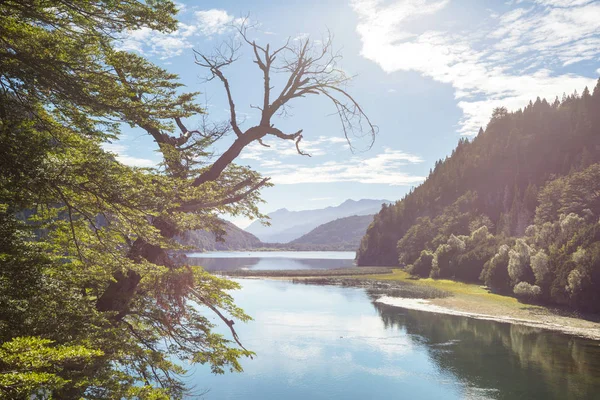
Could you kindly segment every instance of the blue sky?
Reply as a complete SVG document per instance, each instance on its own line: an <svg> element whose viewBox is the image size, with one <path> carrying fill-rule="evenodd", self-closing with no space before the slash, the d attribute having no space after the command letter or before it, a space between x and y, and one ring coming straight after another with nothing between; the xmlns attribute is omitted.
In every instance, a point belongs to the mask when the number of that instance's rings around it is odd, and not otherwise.
<svg viewBox="0 0 600 400"><path fill-rule="evenodd" d="M317 96L296 100L290 115L273 121L285 133L304 129L303 149L311 154L310 158L297 155L293 143L268 138L269 148L251 144L236 162L254 168L266 176L272 177L275 187L264 190L262 212L270 212L283 207L294 210L316 208L339 204L349 198L398 199L423 180L436 160L449 155L461 136L473 136L487 121L494 107L503 106L513 110L524 106L538 95L550 99L576 90L580 93L586 85L592 89L600 73L600 2L585 0L488 1L482 0L341 0L265 1L224 1L180 2L179 29L169 34L143 30L125 33L119 47L142 54L157 64L178 75L189 91L201 91L211 120L227 121L228 113L225 95L219 81L203 82L207 72L195 65L192 49L207 52L232 35L231 23L246 15L258 26L249 35L262 44L282 45L288 37L320 39L328 28L334 36L334 47L343 53L342 69L355 77L348 89L379 128L379 133L371 150L367 139L356 139L354 144L358 151L350 152L331 104ZM247 128L258 122L258 112L249 106L260 102L262 79L261 71L251 62L251 53L246 48L238 62L226 69L238 110ZM118 154L121 161L131 165L150 166L159 160L155 144L144 132L126 128L120 141L106 147ZM188 127L199 124L199 119L189 119ZM232 219L242 227L250 221ZM234 140L227 137L220 148Z"/></svg>

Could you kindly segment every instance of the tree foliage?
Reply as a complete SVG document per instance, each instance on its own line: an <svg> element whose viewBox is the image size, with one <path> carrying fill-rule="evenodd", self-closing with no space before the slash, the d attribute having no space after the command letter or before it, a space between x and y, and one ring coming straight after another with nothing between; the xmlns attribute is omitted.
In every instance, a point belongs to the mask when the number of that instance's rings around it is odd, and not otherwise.
<svg viewBox="0 0 600 400"><path fill-rule="evenodd" d="M328 97L342 118L343 130L349 135L361 122L371 136L376 131L356 101L340 86L349 79L335 65L340 56L332 51L330 41L320 47L306 38L298 48L287 43L277 51L287 60L283 66L273 66L275 53L246 39L248 30L240 29L244 44L253 50L265 88L262 119L258 125L243 130L236 117L234 100L227 84L232 119L224 123L203 124L196 129L187 129L186 118L203 113L194 92L185 92L177 76L132 53L116 50L114 41L127 30L150 29L167 32L177 28L175 4L169 0L135 1L56 1L10 0L0 3L0 315L0 391L9 398L181 398L188 392L180 378L184 370L176 361L209 364L213 372L241 371L240 359L254 355L242 345L233 326L235 321L247 321L250 317L234 304L230 291L239 287L236 283L213 276L197 266L188 265L176 239L189 230L201 229L217 233L224 231L218 215L226 213L259 219L260 190L270 185L268 178L233 162L244 146L267 137L295 141L300 154L301 133L286 134L275 127L276 112L291 100L318 92ZM123 165L102 146L119 138L122 123L137 128L153 139L163 160L159 167L142 169ZM290 82L274 101L270 101L269 68L282 68ZM237 137L231 146L214 160L211 146L231 131ZM207 62L210 73L227 83L223 69L232 62L217 65L220 57L200 57ZM230 330L230 335L216 334L214 316Z"/></svg>

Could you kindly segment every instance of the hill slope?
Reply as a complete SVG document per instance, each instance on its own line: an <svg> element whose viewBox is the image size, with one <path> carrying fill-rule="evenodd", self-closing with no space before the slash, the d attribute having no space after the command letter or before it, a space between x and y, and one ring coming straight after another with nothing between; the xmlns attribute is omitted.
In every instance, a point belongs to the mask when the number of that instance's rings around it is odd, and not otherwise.
<svg viewBox="0 0 600 400"><path fill-rule="evenodd" d="M223 221L223 227L226 233L223 237L224 241L217 241L214 233L202 230L189 231L183 234L179 239L180 243L191 246L197 249L206 251L225 250L242 250L249 249L261 246L261 241L255 236L247 232L233 224L227 221Z"/></svg>
<svg viewBox="0 0 600 400"><path fill-rule="evenodd" d="M382 204L390 202L383 200L377 200L363 199L358 201L352 200L347 200L338 206L320 209L296 211L290 211L286 209L281 209L269 214L271 226L264 226L258 221L253 222L246 230L259 238L264 242L277 243L286 243L294 240L309 232L318 226L336 219L354 215L367 215L377 213L381 208Z"/></svg>
<svg viewBox="0 0 600 400"><path fill-rule="evenodd" d="M552 177L566 174L573 170L600 160L600 106L600 88L596 87L593 97L587 92L587 98L570 96L559 102L558 97L552 105L541 99L514 113L507 113L505 108L496 110L485 131L481 131L471 142L462 138L450 157L437 162L425 182L392 206L382 208L362 241L358 256L359 265L398 265L397 243L411 227L419 217L433 218L470 190L478 198L469 207L479 210L489 217L497 232L504 230L511 234L523 234L525 228L532 220L536 205L535 192Z"/></svg>
<svg viewBox="0 0 600 400"><path fill-rule="evenodd" d="M373 220L374 215L365 215L363 216L352 216L341 218L335 220L321 225L301 237L290 242L289 245L309 245L313 246L324 245L334 247L340 250L356 250L369 225Z"/></svg>
<svg viewBox="0 0 600 400"><path fill-rule="evenodd" d="M527 301L532 300L563 305L586 311L600 312L600 154L600 79L592 95L586 87L581 96L575 93L551 104L539 98L524 109L509 113L505 108L496 108L488 125L471 141L462 138L451 156L437 162L425 182L391 206L383 206L363 237L357 256L358 265L404 265L412 275L476 282L482 281L494 291L513 294Z"/></svg>

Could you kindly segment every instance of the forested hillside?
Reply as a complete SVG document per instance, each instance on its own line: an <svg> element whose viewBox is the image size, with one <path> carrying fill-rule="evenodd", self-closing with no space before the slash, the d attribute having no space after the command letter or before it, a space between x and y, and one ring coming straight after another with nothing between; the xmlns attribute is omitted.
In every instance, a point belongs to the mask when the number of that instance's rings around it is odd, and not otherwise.
<svg viewBox="0 0 600 400"><path fill-rule="evenodd" d="M332 246L340 250L355 250L359 246L361 238L365 233L367 228L373 219L373 215L355 215L335 220L321 225L301 237L290 242L289 245L310 245L319 246L321 245Z"/></svg>
<svg viewBox="0 0 600 400"><path fill-rule="evenodd" d="M467 281L483 281L498 292L510 292L526 298L570 305L582 309L599 311L598 295L600 287L600 164L600 113L600 81L591 95L588 90L548 102L539 98L523 109L510 113L504 108L496 108L487 127L472 140L461 139L451 156L437 162L425 182L393 205L382 207L362 240L356 259L359 265L403 265L414 275L449 278Z"/></svg>
<svg viewBox="0 0 600 400"><path fill-rule="evenodd" d="M222 235L219 241L218 235L211 231L199 230L188 231L182 234L178 239L181 244L194 247L196 249L204 251L225 250L244 250L262 246L262 244L257 237L246 231L227 221L222 221Z"/></svg>

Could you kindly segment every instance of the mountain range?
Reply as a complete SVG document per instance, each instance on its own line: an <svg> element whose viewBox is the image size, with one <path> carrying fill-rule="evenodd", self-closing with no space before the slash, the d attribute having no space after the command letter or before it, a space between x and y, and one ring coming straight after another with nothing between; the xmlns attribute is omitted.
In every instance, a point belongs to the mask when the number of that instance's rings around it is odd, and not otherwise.
<svg viewBox="0 0 600 400"><path fill-rule="evenodd" d="M382 205L390 202L386 200L376 200L370 199L352 200L350 199L337 206L332 206L321 209L317 209L297 211L291 211L284 208L268 214L270 226L264 226L258 220L249 225L245 230L259 238L262 242L273 243L289 243L301 237L321 225L344 217L372 215L378 213L381 209Z"/></svg>

